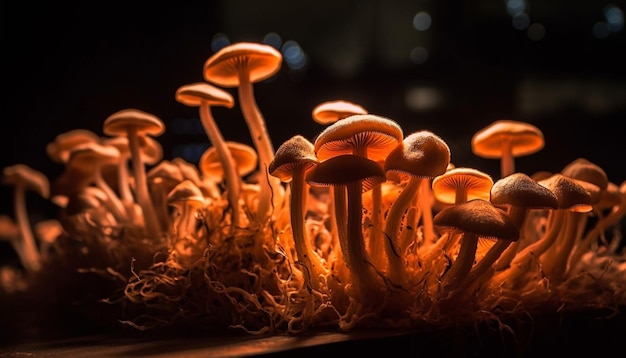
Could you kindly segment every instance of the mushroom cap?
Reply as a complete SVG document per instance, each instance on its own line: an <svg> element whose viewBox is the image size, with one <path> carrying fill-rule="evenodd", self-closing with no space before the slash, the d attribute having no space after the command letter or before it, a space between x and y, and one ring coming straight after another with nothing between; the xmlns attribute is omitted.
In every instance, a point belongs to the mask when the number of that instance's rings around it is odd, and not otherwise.
<svg viewBox="0 0 626 358"><path fill-rule="evenodd" d="M606 189L602 193L601 198L597 204L598 208L602 209L606 209L623 204L624 199L621 193L618 185L612 182L609 182Z"/></svg>
<svg viewBox="0 0 626 358"><path fill-rule="evenodd" d="M369 114L363 115L352 115L334 123L323 130L317 137L314 143L314 147L317 158L321 162L338 155L354 154L356 148L359 150L366 148L368 158L374 161L384 160L390 151L394 149L403 139L403 133L401 127L393 120L380 116Z"/></svg>
<svg viewBox="0 0 626 358"><path fill-rule="evenodd" d="M92 169L100 166L118 164L120 157L120 151L115 146L109 145L103 145L96 142L91 143L85 143L75 147L71 152L66 166L78 169L92 170Z"/></svg>
<svg viewBox="0 0 626 358"><path fill-rule="evenodd" d="M515 241L519 240L519 229L512 219L503 211L499 209L489 202L481 199L474 199L452 206L443 209L433 217L433 223L442 230L447 230L471 233L481 237L485 238Z"/></svg>
<svg viewBox="0 0 626 358"><path fill-rule="evenodd" d="M139 143L140 150L144 159L144 163L148 165L154 165L163 159L163 149L160 142L149 136L140 136L138 141ZM118 149L122 157L130 155L130 151L128 138L124 136L117 136L113 137L105 137L100 139L100 143L106 146L113 146Z"/></svg>
<svg viewBox="0 0 626 358"><path fill-rule="evenodd" d="M205 199L199 187L190 180L186 179L181 182L174 187L168 194L167 199L168 205L183 205L190 204L194 206L199 207L203 205L205 201Z"/></svg>
<svg viewBox="0 0 626 358"><path fill-rule="evenodd" d="M536 152L542 149L545 144L544 136L540 129L531 124L524 122L509 120L497 120L474 134L471 140L471 145L473 153L484 158L499 158L502 156L503 146L506 142L510 142L511 146L511 152L514 157L528 155Z"/></svg>
<svg viewBox="0 0 626 358"><path fill-rule="evenodd" d="M553 192L557 198L558 204L557 209L569 210L577 212L588 212L592 210L592 201L591 194L581 185L574 179L565 176L559 173L556 173L551 176L538 182L540 185L544 186Z"/></svg>
<svg viewBox="0 0 626 358"><path fill-rule="evenodd" d="M15 165L8 166L3 169L2 182L7 185L12 185L14 186L23 185L26 189L34 191L44 198L49 198L50 194L50 184L48 179L44 174L37 170L36 170L25 164L13 164Z"/></svg>
<svg viewBox="0 0 626 358"><path fill-rule="evenodd" d="M165 126L161 119L156 116L137 109L130 108L121 110L112 114L104 121L103 128L104 134L112 136L121 135L126 136L129 128L133 127L136 128L138 134L143 135L159 136L165 132Z"/></svg>
<svg viewBox="0 0 626 358"><path fill-rule="evenodd" d="M319 163L315 155L313 144L307 139L300 135L295 135L283 143L277 150L274 158L268 167L269 174L279 178L281 181L288 182L292 180L294 170L298 169L305 171Z"/></svg>
<svg viewBox="0 0 626 358"><path fill-rule="evenodd" d="M578 158L571 162L561 170L561 174L571 178L588 182L598 187L601 191L605 190L608 184L608 178L606 172L599 166L584 158Z"/></svg>
<svg viewBox="0 0 626 358"><path fill-rule="evenodd" d="M358 181L362 181L362 191L364 192L385 181L385 174L382 166L373 161L363 157L351 155L339 155L320 163L308 171L305 178L306 182L311 185L320 186L334 186L347 185Z"/></svg>
<svg viewBox="0 0 626 358"><path fill-rule="evenodd" d="M232 141L227 141L225 142L236 165L238 174L243 177L251 173L257 168L258 162L258 155L254 148L243 143ZM222 178L224 175L224 171L216 149L213 145L203 152L198 164L200 171L204 176L212 176Z"/></svg>
<svg viewBox="0 0 626 358"><path fill-rule="evenodd" d="M55 137L54 141L47 144L46 149L46 153L53 161L61 163L67 162L69 155L69 151L76 146L88 142L97 142L99 139L98 135L91 131L86 129L75 129L60 134Z"/></svg>
<svg viewBox="0 0 626 358"><path fill-rule="evenodd" d="M343 100L331 100L333 101L328 101L318 104L312 111L312 117L314 121L320 124L327 125L352 115L361 114L368 114L367 110L363 107L357 104Z"/></svg>
<svg viewBox="0 0 626 358"><path fill-rule="evenodd" d="M488 202L493 182L492 178L487 174L477 169L465 167L455 167L448 170L442 174L434 178L432 184L433 194L438 201L447 204L455 204L457 200L456 196L458 188L462 187L466 195L466 201L474 199L481 199Z"/></svg>
<svg viewBox="0 0 626 358"><path fill-rule="evenodd" d="M415 132L409 135L388 154L384 162L384 169L387 174L392 172L415 177L424 178L433 178L445 172L450 162L450 150L446 142L438 136L431 132L423 130Z"/></svg>
<svg viewBox="0 0 626 358"><path fill-rule="evenodd" d="M265 44L245 42L239 42L224 47L207 59L204 65L203 71L205 80L223 87L235 87L239 86L241 72L248 73L249 79L251 83L261 81L270 77L277 73L280 69L282 62L282 56L280 52L273 47Z"/></svg>
<svg viewBox="0 0 626 358"><path fill-rule="evenodd" d="M234 99L231 94L223 90L208 83L202 82L198 82L186 85L185 85L178 88L175 94L176 101L189 106L200 106L204 101L209 105L216 105L231 108L234 106Z"/></svg>
<svg viewBox="0 0 626 358"><path fill-rule="evenodd" d="M199 185L202 181L200 177L200 173L198 167L180 157L176 157L171 160L171 164L177 165L184 179L189 179L197 185Z"/></svg>
<svg viewBox="0 0 626 358"><path fill-rule="evenodd" d="M490 200L494 205L503 205L530 208L546 208L557 209L558 205L558 200L555 194L546 187L541 185L535 180L523 173L515 173L498 180L494 183L491 189Z"/></svg>
<svg viewBox="0 0 626 358"><path fill-rule="evenodd" d="M167 160L163 160L149 170L146 175L147 180L149 185L153 185L155 184L164 186L168 193L176 185L184 180L184 178L178 165L174 164Z"/></svg>

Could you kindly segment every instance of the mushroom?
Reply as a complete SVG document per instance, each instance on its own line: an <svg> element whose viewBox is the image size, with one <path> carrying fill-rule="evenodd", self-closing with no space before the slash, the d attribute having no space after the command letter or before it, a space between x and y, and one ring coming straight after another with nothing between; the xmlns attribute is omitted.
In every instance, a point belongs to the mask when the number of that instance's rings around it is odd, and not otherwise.
<svg viewBox="0 0 626 358"><path fill-rule="evenodd" d="M200 190L191 180L186 179L175 186L170 192L167 197L168 205L176 208L173 214L175 216L171 228L173 234L170 243L172 251L178 254L179 259L184 263L188 264L199 258L204 250L204 247L198 245L202 242L195 236L196 219L196 212L204 207L205 203L205 199Z"/></svg>
<svg viewBox="0 0 626 358"><path fill-rule="evenodd" d="M70 150L76 146L84 143L93 142L98 142L98 135L91 131L86 129L74 129L62 133L56 136L53 142L48 143L46 146L46 152L49 158L58 163L66 163L69 157Z"/></svg>
<svg viewBox="0 0 626 358"><path fill-rule="evenodd" d="M320 289L320 275L327 274L319 257L313 248L312 243L305 228L304 218L308 189L305 177L307 172L318 164L313 144L301 135L296 135L287 140L277 149L274 159L269 166L269 173L285 182L289 183L290 191L290 220L297 258L308 271L312 288L316 290Z"/></svg>
<svg viewBox="0 0 626 358"><path fill-rule="evenodd" d="M241 180L236 170L236 165L228 147L213 117L211 109L212 106L223 106L231 109L234 105L234 99L229 93L207 83L198 82L180 87L176 92L176 100L184 105L199 107L199 114L202 125L213 147L217 153L217 158L223 168L224 176L227 189L226 192L233 216L233 222L234 226L240 226L239 198L240 194Z"/></svg>
<svg viewBox="0 0 626 358"><path fill-rule="evenodd" d="M257 43L239 42L224 47L207 59L204 65L204 80L225 87L237 87L240 106L255 147L259 153L260 169L267 176L267 180L260 181L260 190L259 206L256 217L263 226L270 215L270 206L279 203L279 201L272 202L272 196L277 200L281 200L281 190L280 179L267 175L267 167L274 157L274 149L262 114L257 105L253 90L253 83L259 82L272 76L279 71L282 63L282 54L271 46Z"/></svg>
<svg viewBox="0 0 626 358"><path fill-rule="evenodd" d="M164 124L158 117L140 110L132 108L128 108L119 111L112 114L104 120L103 129L104 134L111 136L122 135L128 137L131 154L137 201L142 210L147 235L153 240L159 240L161 236L160 226L149 195L146 177L145 159L140 151L140 145L139 138L142 136L158 136L164 133Z"/></svg>
<svg viewBox="0 0 626 358"><path fill-rule="evenodd" d="M489 202L481 199L474 199L444 209L434 216L434 224L443 232L458 232L462 234L460 247L456 258L452 263L448 271L444 274L443 281L444 289L450 292L464 285L463 281L467 278L474 263L479 238L492 238L498 240L516 241L519 237L519 230L513 221L503 210L499 209Z"/></svg>
<svg viewBox="0 0 626 358"><path fill-rule="evenodd" d="M515 165L514 158L529 155L537 152L543 148L545 144L543 133L535 126L529 123L505 119L495 121L474 134L471 140L471 147L474 154L484 158L500 158L501 177L505 177L515 172Z"/></svg>
<svg viewBox="0 0 626 358"><path fill-rule="evenodd" d="M496 206L506 208L507 212L520 230L520 240L515 241L509 248L509 242L504 241L499 241L489 250L484 258L480 261L481 266L487 266L498 260L495 270L501 270L508 266L515 255L520 242L524 240L523 228L529 211L533 209L542 209L555 210L558 206L558 200L555 194L546 187L541 185L535 180L523 173L514 173L495 182L490 191L490 201ZM487 271L488 267L481 268L477 267L477 271L482 269Z"/></svg>
<svg viewBox="0 0 626 358"><path fill-rule="evenodd" d="M37 192L41 197L48 199L50 195L50 186L47 177L42 173L25 164L15 164L4 168L2 178L3 184L13 186L14 194L14 209L18 228L21 235L21 246L22 261L23 266L28 270L35 272L41 270L41 260L28 215L26 200L26 190Z"/></svg>
<svg viewBox="0 0 626 358"><path fill-rule="evenodd" d="M368 114L367 110L360 105L344 100L332 100L318 104L312 111L312 117L314 121L320 124L327 125L334 123L339 120L357 114Z"/></svg>
<svg viewBox="0 0 626 358"><path fill-rule="evenodd" d="M429 180L445 172L450 160L450 150L445 141L430 131L421 130L409 135L388 154L384 162L384 169L386 173L393 172L406 179L406 184L393 203L387 216L384 231L387 238L385 247L388 261L389 276L392 281L404 286L406 282L406 276L402 251L398 251L398 240L400 228L405 211L410 207L412 201L419 197L419 189L423 180ZM419 208L425 210L431 210L431 207Z"/></svg>
<svg viewBox="0 0 626 358"><path fill-rule="evenodd" d="M170 228L170 223L169 206L167 202L167 196L172 189L178 184L184 180L184 178L179 167L170 161L168 160L163 160L148 171L146 176L152 202L153 202L156 214L159 220L161 226L161 230L165 232Z"/></svg>
<svg viewBox="0 0 626 358"><path fill-rule="evenodd" d="M380 294L376 276L369 262L369 256L365 248L362 229L362 192L367 191L385 181L384 169L377 163L364 157L347 154L330 158L320 163L308 171L305 178L306 182L312 185L325 186L332 186L335 193L335 212L338 225L338 231L340 248L352 279L352 286L360 302L367 303L376 303Z"/></svg>

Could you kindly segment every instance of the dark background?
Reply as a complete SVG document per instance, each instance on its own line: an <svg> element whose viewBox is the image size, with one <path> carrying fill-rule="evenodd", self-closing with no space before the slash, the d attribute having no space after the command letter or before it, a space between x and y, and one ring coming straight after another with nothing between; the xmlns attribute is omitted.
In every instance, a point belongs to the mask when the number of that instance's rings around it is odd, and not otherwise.
<svg viewBox="0 0 626 358"><path fill-rule="evenodd" d="M295 40L307 56L306 66L297 71L285 64L273 79L254 85L258 104L265 116L275 147L296 133L312 138L323 128L311 120L312 107L326 100L345 99L361 104L371 112L397 120L407 133L426 128L441 136L452 149L452 162L457 166L473 166L498 178L498 161L475 157L469 148L472 134L497 119L508 118L533 123L543 131L547 144L541 152L517 159L517 170L531 174L539 170L557 172L574 159L584 157L604 168L612 182L619 184L626 179L624 140L626 113L626 30L606 32L604 37L594 37L593 26L607 21L603 11L610 3L626 11L625 1L588 0L520 1L532 27L516 30L506 6L517 3L503 0L459 1L306 1L245 1L125 2L113 1L68 5L56 3L2 2L2 118L0 167L23 163L47 174L52 181L63 169L46 156L44 147L60 133L80 127L102 134L101 126L106 117L122 108L137 108L161 117L168 131L159 138L167 160L180 155L193 162L208 144L207 136L198 130L197 109L176 102L173 95L179 86L202 80L202 65L214 52L213 41L221 36L231 42L246 41L261 42L268 33L278 33L283 43ZM226 139L251 143L241 113L238 108L213 110ZM427 10L433 23L426 31L417 31L412 24L415 13ZM52 207L33 196L28 206L35 217L45 218ZM0 186L2 213L12 214L10 187ZM418 45L429 52L426 61L418 64L411 61L410 51ZM535 29L545 30L544 37L532 39Z"/></svg>

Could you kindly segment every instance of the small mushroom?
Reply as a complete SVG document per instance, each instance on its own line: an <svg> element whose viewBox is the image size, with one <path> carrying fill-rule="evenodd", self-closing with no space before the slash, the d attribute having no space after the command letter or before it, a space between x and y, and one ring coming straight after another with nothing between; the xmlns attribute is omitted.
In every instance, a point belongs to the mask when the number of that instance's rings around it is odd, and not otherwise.
<svg viewBox="0 0 626 358"><path fill-rule="evenodd" d="M360 105L344 100L332 100L330 101L322 102L315 107L312 112L312 117L314 121L320 124L327 125L334 123L341 119L358 114L368 114L367 110Z"/></svg>

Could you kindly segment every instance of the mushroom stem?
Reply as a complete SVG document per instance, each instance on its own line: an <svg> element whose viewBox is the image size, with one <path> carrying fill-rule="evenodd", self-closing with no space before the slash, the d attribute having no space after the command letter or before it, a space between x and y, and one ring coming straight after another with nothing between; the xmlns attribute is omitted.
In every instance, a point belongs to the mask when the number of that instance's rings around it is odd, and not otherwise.
<svg viewBox="0 0 626 358"><path fill-rule="evenodd" d="M147 182L145 168L143 158L140 152L138 136L136 127L131 126L128 130L128 137L135 180L135 188L137 197L137 201L141 207L144 218L144 223L147 234L152 240L159 240L161 236L160 226L150 198L147 186Z"/></svg>
<svg viewBox="0 0 626 358"><path fill-rule="evenodd" d="M503 141L502 146L501 169L501 179L515 172L515 161L514 157L512 153L512 140Z"/></svg>
<svg viewBox="0 0 626 358"><path fill-rule="evenodd" d="M405 186L392 205L387 217L384 231L387 239L385 246L388 262L388 275L393 283L402 284L406 282L406 272L401 254L398 250L397 236L401 225L404 213L414 199L419 189L422 178L410 176Z"/></svg>
<svg viewBox="0 0 626 358"><path fill-rule="evenodd" d="M240 100L240 105L254 144L259 153L260 166L259 169L263 174L259 183L260 188L259 201L259 205L257 211L257 218L261 224L264 224L271 214L271 207L282 200L280 189L280 179L268 175L267 170L274 157L274 151L271 140L266 127L264 119L258 107L254 96L252 83L251 83L248 72L243 70L239 70L240 83L238 87L238 93Z"/></svg>
<svg viewBox="0 0 626 358"><path fill-rule="evenodd" d="M22 185L18 185L15 187L14 198L14 208L16 217L16 221L22 238L21 250L23 262L22 263L26 269L35 272L41 269L40 255L35 242L34 235L31 228L26 206L26 188Z"/></svg>
<svg viewBox="0 0 626 358"><path fill-rule="evenodd" d="M200 114L201 122L208 137L215 148L223 168L226 183L228 200L231 207L233 228L242 225L239 207L239 200L241 188L241 178L238 173L230 151L221 133L218 129L214 120L207 101L202 101L200 107Z"/></svg>
<svg viewBox="0 0 626 358"><path fill-rule="evenodd" d="M462 237L458 255L456 259L452 264L448 272L446 272L443 279L444 281L444 286L448 292L453 290L460 285L463 280L467 277L473 265L476 253L478 242L478 235L470 232L464 232Z"/></svg>

